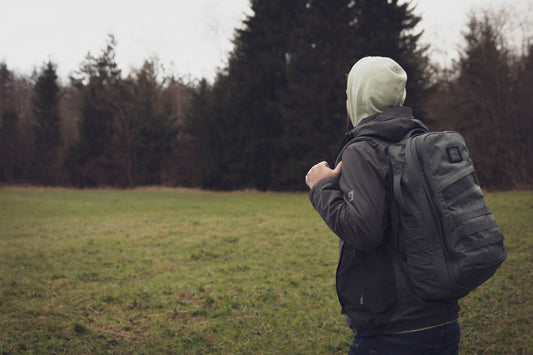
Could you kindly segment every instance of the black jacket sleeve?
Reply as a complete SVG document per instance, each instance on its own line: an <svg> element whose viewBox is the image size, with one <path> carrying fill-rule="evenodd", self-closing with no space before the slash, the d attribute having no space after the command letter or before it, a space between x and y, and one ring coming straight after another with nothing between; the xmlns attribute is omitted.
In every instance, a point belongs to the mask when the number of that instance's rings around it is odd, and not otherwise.
<svg viewBox="0 0 533 355"><path fill-rule="evenodd" d="M388 213L386 191L386 182L389 164L383 148L374 142L364 141L352 144L346 148L342 156L343 167L339 179L333 178L325 178L316 183L310 191L310 199L312 204L333 232L344 242L362 251L368 251L375 248L381 244L387 227Z"/></svg>

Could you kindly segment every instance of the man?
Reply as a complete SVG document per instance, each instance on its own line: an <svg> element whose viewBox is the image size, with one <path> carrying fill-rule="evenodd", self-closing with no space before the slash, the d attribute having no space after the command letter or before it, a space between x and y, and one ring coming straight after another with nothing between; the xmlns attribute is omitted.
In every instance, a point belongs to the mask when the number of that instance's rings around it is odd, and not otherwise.
<svg viewBox="0 0 533 355"><path fill-rule="evenodd" d="M441 302L427 302L418 298L409 288L409 283L385 245L386 241L393 241L395 227L390 223L391 175L386 149L386 145L375 140L366 140L351 144L343 150L341 162L332 170L326 162L318 163L310 169L306 177L306 183L310 189L310 201L330 228L340 238L340 253L336 279L338 297L348 324L354 332L354 340L350 347L349 354L458 354L460 331L457 320L459 307L457 301ZM375 137L382 141L392 143L400 141L413 128L428 130L421 122L413 118L410 109L402 106L406 95L405 88L407 74L393 59L380 57L366 57L357 62L350 71L347 84L347 110L354 128L348 137L362 135Z"/></svg>

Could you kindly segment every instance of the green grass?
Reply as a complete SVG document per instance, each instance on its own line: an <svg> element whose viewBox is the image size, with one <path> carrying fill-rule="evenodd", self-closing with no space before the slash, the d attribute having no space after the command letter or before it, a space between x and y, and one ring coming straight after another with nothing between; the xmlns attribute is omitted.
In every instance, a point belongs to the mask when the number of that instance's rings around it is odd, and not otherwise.
<svg viewBox="0 0 533 355"><path fill-rule="evenodd" d="M0 189L0 353L28 353L253 354L345 354L352 337L340 312L334 285L338 241L311 207L306 194L238 192L226 193L162 189L124 190ZM530 321L533 315L531 295L533 228L533 192L489 194L487 198L507 239L508 259L493 278L462 301L461 323L463 331L462 350L466 353L529 353L532 348Z"/></svg>

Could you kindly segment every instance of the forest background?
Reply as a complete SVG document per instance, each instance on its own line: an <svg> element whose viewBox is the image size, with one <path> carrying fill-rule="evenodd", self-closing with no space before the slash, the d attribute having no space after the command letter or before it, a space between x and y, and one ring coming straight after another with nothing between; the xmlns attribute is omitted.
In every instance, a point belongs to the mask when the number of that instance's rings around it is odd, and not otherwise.
<svg viewBox="0 0 533 355"><path fill-rule="evenodd" d="M131 187L145 185L185 186L220 190L251 189L266 190L301 190L305 188L303 177L310 166L321 160L331 161L347 127L345 100L346 75L353 64L365 55L391 56L406 70L408 77L406 105L432 129L460 131L468 143L482 186L489 189L524 189L533 187L533 114L528 106L533 96L533 35L531 27L521 28L523 40L518 48L508 38L516 32L516 23L505 14L479 9L471 14L465 26L464 43L458 59L445 68L430 62L428 55L430 47L419 44L421 33L415 29L421 18L413 14L413 2L352 0L312 1L253 0L251 4L251 14L235 32L233 51L213 82L187 80L177 74L169 74L156 59L151 59L125 76L115 61L117 41L111 34L99 55L89 54L67 84L59 83L56 64L50 61L29 76L11 71L5 63L0 63L0 183L84 187Z"/></svg>

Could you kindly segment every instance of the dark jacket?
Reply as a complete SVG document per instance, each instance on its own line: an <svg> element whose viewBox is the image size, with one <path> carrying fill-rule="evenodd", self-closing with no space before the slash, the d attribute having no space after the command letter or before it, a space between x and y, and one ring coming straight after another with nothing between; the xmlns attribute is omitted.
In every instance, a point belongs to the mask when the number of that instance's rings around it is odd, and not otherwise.
<svg viewBox="0 0 533 355"><path fill-rule="evenodd" d="M433 326L457 319L459 309L457 301L443 302L426 302L418 298L410 291L408 281L389 252L384 243L391 240L392 236L389 213L391 193L389 163L386 153L386 145L373 141L363 141L350 144L342 154L343 167L339 178L325 178L316 183L310 191L310 201L329 227L340 239L340 255L336 278L336 284L339 300L349 325L358 336L369 336L394 333ZM365 119L349 134L353 136L362 135L375 137L380 140L392 143L398 142L408 132L415 128L427 129L422 123L412 117L411 110L405 106L386 109L383 113Z"/></svg>

